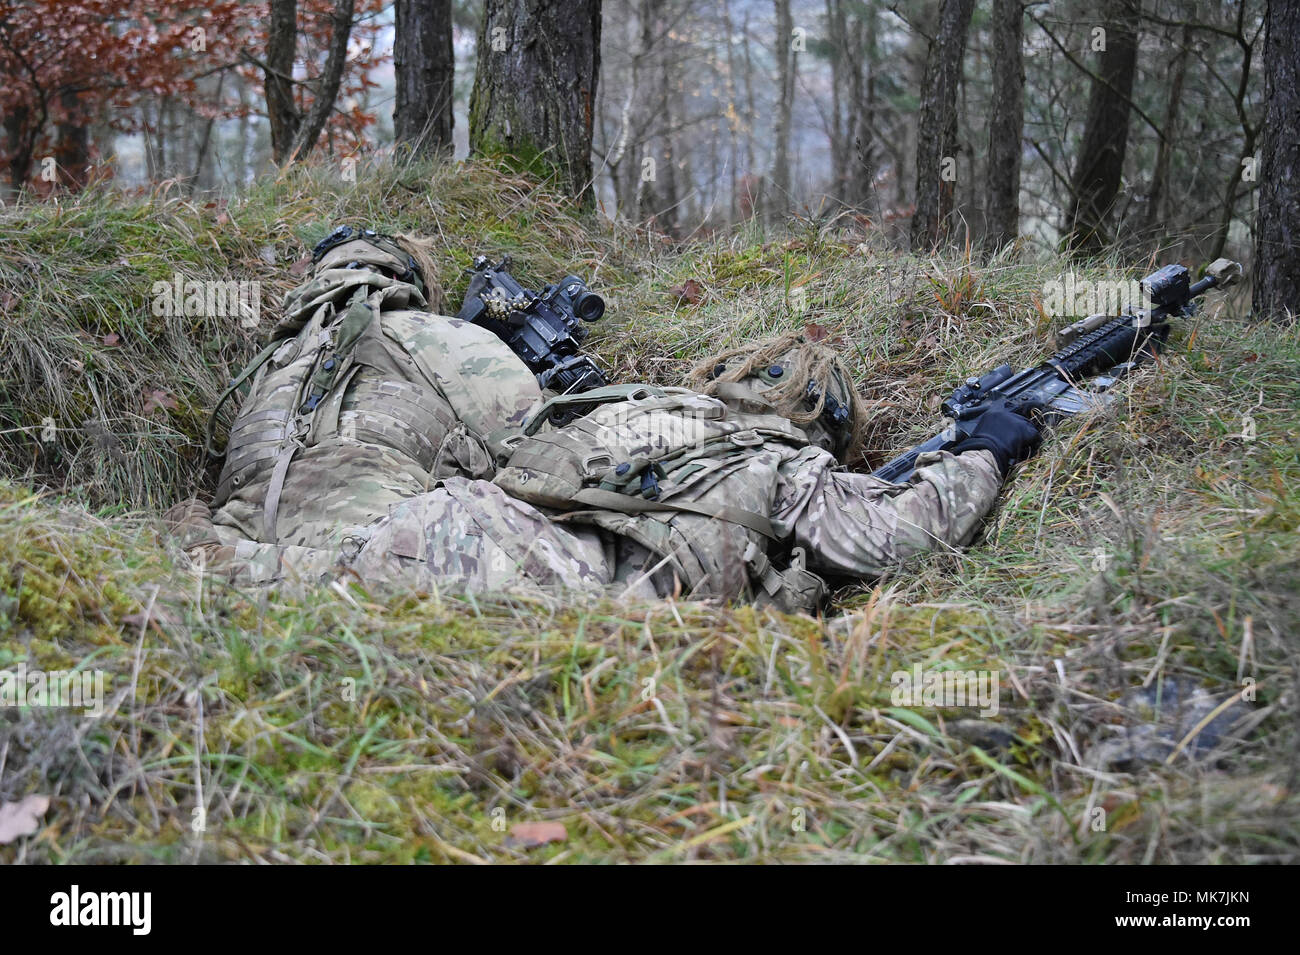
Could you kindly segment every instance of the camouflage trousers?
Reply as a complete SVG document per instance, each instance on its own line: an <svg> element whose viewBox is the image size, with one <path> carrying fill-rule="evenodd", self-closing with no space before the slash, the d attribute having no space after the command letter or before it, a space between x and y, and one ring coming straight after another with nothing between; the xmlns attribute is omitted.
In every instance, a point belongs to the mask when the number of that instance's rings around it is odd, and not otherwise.
<svg viewBox="0 0 1300 955"><path fill-rule="evenodd" d="M339 554L335 551L300 546L265 544L243 538L230 526L213 524L210 506L192 498L174 506L164 514L163 519L173 538L187 554L195 568L225 577L233 583L256 584L275 582L307 586L318 584L339 569Z"/></svg>
<svg viewBox="0 0 1300 955"><path fill-rule="evenodd" d="M367 529L366 539L345 544L343 562L367 585L464 592L507 591L521 587L551 590L600 592L612 582L612 571L605 545L594 530L557 525L534 506L511 497L490 482L459 477L446 480L438 488L394 505L387 516Z"/></svg>
<svg viewBox="0 0 1300 955"><path fill-rule="evenodd" d="M368 589L463 593L509 592L517 590L601 593L616 584L614 547L593 528L559 524L528 503L510 497L490 482L459 477L446 480L435 489L394 504L387 515L345 540L339 551L253 542L237 537L229 528L211 523L209 509L195 501L171 509L166 518L185 551L212 571L241 583L281 582L311 584L336 576L353 577ZM623 594L654 598L657 592L648 580L617 586Z"/></svg>

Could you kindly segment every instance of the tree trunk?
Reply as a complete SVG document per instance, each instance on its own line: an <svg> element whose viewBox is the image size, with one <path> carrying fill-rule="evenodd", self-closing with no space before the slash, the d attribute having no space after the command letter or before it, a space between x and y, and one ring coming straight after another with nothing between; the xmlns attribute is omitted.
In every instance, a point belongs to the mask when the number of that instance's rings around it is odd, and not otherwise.
<svg viewBox="0 0 1300 955"><path fill-rule="evenodd" d="M278 164L287 158L296 138L301 120L294 98L292 77L297 37L296 14L296 0L270 0L270 24L265 57L265 94L270 130L273 160Z"/></svg>
<svg viewBox="0 0 1300 955"><path fill-rule="evenodd" d="M928 251L946 239L952 206L954 181L951 172L955 167L957 143L957 98L968 30L975 0L943 0L937 34L929 47L923 84L917 138L916 206L911 225L911 248L919 253Z"/></svg>
<svg viewBox="0 0 1300 955"><path fill-rule="evenodd" d="M668 124L663 116L658 114L651 92L654 85L661 82L664 72L655 63L655 40L662 27L663 0L638 0L635 6L636 38L625 114L627 145L631 152L624 171L624 195L620 200L627 221L644 224L654 212L662 157L655 152L654 130ZM653 167L647 168L645 160L653 160ZM661 61L665 53L659 52L658 56Z"/></svg>
<svg viewBox="0 0 1300 955"><path fill-rule="evenodd" d="M661 119L664 131L660 138L662 145L662 164L660 172L662 181L660 209L656 213L656 223L661 230L671 236L678 236L682 210L680 206L682 201L679 179L679 162L674 127L684 116L678 105L674 89L677 73L670 61L671 55L671 45L662 62L662 104Z"/></svg>
<svg viewBox="0 0 1300 955"><path fill-rule="evenodd" d="M1265 108L1259 176L1259 210L1257 219L1253 298L1253 307L1257 317L1277 319L1300 313L1300 5L1282 0L1270 0L1266 8L1265 67Z"/></svg>
<svg viewBox="0 0 1300 955"><path fill-rule="evenodd" d="M65 90L60 96L60 104L64 115L56 125L57 139L55 149L55 154L62 183L70 189L75 190L85 185L89 161L89 129L88 120L82 113L76 90Z"/></svg>
<svg viewBox="0 0 1300 955"><path fill-rule="evenodd" d="M1101 57L1098 80L1093 81L1083 141L1072 181L1073 196L1066 227L1066 247L1077 255L1091 256L1099 253L1112 241L1105 226L1119 193L1126 149L1131 99L1135 74L1137 46L1136 21L1128 0L1111 0L1104 22L1107 46Z"/></svg>
<svg viewBox="0 0 1300 955"><path fill-rule="evenodd" d="M1179 48L1171 65L1171 79L1162 126L1165 136L1158 144L1156 162L1147 196L1147 206L1143 232L1153 240L1159 241L1158 231L1162 229L1164 220L1162 213L1172 156L1177 138L1176 134L1191 37L1190 28L1184 24Z"/></svg>
<svg viewBox="0 0 1300 955"><path fill-rule="evenodd" d="M645 15L643 43L648 44L649 38L661 30L665 32L664 45L658 56L655 102L649 102L650 84L645 84L645 98L655 120L646 133L654 131L654 136L647 135L645 153L655 160L655 176L652 182L642 182L638 200L638 217L640 222L651 224L660 231L673 236L677 234L679 196L673 126L678 119L673 88L677 73L672 39L665 30L664 5L660 0L653 0L643 6Z"/></svg>
<svg viewBox="0 0 1300 955"><path fill-rule="evenodd" d="M450 151L453 147L453 123L454 54L452 38L452 0L396 0L394 59L396 79L396 102L394 114L395 139L399 143L409 143L416 153L433 150Z"/></svg>
<svg viewBox="0 0 1300 955"><path fill-rule="evenodd" d="M239 135L238 144L238 174L237 183L242 186L252 180L256 173L256 134L254 130L251 102L250 85L240 73L235 74L241 112L238 122Z"/></svg>
<svg viewBox="0 0 1300 955"><path fill-rule="evenodd" d="M164 95L159 103L156 139L156 173L153 181L160 181L168 178L171 169L168 159L168 146L170 141L172 108L170 95ZM172 151L176 149L173 144Z"/></svg>
<svg viewBox="0 0 1300 955"><path fill-rule="evenodd" d="M210 167L211 146L216 119L215 115L207 118L203 125L203 129L197 149L197 156L189 184L191 194L198 192L204 185L204 169ZM222 90L225 83L226 75L224 71L219 77L213 98L217 102L221 101Z"/></svg>
<svg viewBox="0 0 1300 955"><path fill-rule="evenodd" d="M290 160L296 160L305 157L314 147L334 107L346 62L347 47L352 27L355 0L335 0L332 15L332 30L326 62L319 78L312 106L295 139Z"/></svg>
<svg viewBox="0 0 1300 955"><path fill-rule="evenodd" d="M993 0L993 72L992 111L989 124L988 181L985 193L985 248L995 250L1015 241L1019 231L1019 200L1024 108L1023 11L1020 0Z"/></svg>
<svg viewBox="0 0 1300 955"><path fill-rule="evenodd" d="M783 215L788 209L791 199L791 183L789 151L797 61L792 41L793 23L789 0L774 0L776 19L776 31L778 64L778 98L774 131L774 154L771 177L772 183L769 198L771 213L775 216Z"/></svg>
<svg viewBox="0 0 1300 955"><path fill-rule="evenodd" d="M876 164L876 146L872 126L874 122L875 10L869 5L850 4L847 0L827 0L827 22L831 36L832 94L831 137L832 193L847 207L862 208L871 194ZM852 5L857 13L851 18L847 9Z"/></svg>
<svg viewBox="0 0 1300 955"><path fill-rule="evenodd" d="M875 182L879 156L874 126L876 119L876 10L867 4L851 33L854 48L860 50L860 58L852 74L850 89L850 121L848 127L850 142L846 158L848 165L848 189L846 195L848 202L855 207L864 208L874 205L879 214L880 202L871 203L875 190Z"/></svg>
<svg viewBox="0 0 1300 955"><path fill-rule="evenodd" d="M746 117L751 126L756 122L757 117L756 100L754 88L754 67L749 40L750 32L750 11L746 8L741 34L746 40L741 44L744 56L744 85L745 89ZM756 174L757 169L754 148L754 137L752 133L743 138L745 150L745 176Z"/></svg>
<svg viewBox="0 0 1300 955"><path fill-rule="evenodd" d="M636 185L639 177L632 171L641 167L634 112L639 103L636 93L639 86L639 74L646 47L645 32L644 0L629 2L622 30L629 52L629 62L622 77L625 88L622 92L622 101L618 108L617 124L605 160L614 191L615 217L630 222L635 216ZM599 96L602 104L611 91L607 84L600 88ZM612 110L606 110L603 114L607 119L612 118Z"/></svg>
<svg viewBox="0 0 1300 955"><path fill-rule="evenodd" d="M483 23L479 38L476 75L470 106L470 149L477 154L512 156L522 166L540 172L554 169L562 189L588 207L593 202L591 149L600 53L601 0L486 0Z"/></svg>
<svg viewBox="0 0 1300 955"><path fill-rule="evenodd" d="M1240 4L1237 11L1236 33L1235 38L1243 56L1234 103L1243 128L1243 142L1239 161L1232 170L1227 184L1219 222L1214 234L1214 243L1211 260L1221 257L1227 241L1245 165L1253 159L1257 143L1258 124L1252 125L1249 121L1246 105L1255 41L1246 41L1244 27L1245 6Z"/></svg>
<svg viewBox="0 0 1300 955"><path fill-rule="evenodd" d="M15 193L21 190L27 178L31 163L33 138L29 134L28 124L30 119L30 111L28 107L20 105L10 110L5 116L3 122L6 134L7 146L6 151L9 157L8 176L12 188Z"/></svg>
<svg viewBox="0 0 1300 955"><path fill-rule="evenodd" d="M843 202L847 185L848 126L852 119L845 118L841 92L850 86L849 74L851 69L850 53L847 47L847 20L844 8L844 0L826 0L826 19L831 76L831 111L828 129L831 169L831 194Z"/></svg>
<svg viewBox="0 0 1300 955"><path fill-rule="evenodd" d="M733 221L738 217L738 183L740 174L738 168L741 162L738 132L742 122L738 103L739 95L736 79L740 72L734 49L734 43L725 43L727 58L726 89L728 116L729 151L730 160L728 164L730 197L729 203L729 219ZM734 36L734 29L729 0L722 0L723 29L726 37Z"/></svg>

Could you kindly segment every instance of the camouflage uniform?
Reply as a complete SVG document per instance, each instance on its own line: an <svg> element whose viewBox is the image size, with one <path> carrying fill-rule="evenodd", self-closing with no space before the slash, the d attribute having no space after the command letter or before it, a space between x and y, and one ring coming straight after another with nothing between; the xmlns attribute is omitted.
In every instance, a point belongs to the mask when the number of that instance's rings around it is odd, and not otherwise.
<svg viewBox="0 0 1300 955"><path fill-rule="evenodd" d="M691 476L674 484L674 470L662 480L671 502L724 501L733 516L762 515L770 522L770 536L722 516L673 511L626 513L612 507L562 511L518 499L539 472L515 466L527 448L521 445L494 482L452 477L435 490L403 502L363 535L367 541L347 560L352 571L369 583L433 590L496 591L525 586L652 596L714 597L768 601L789 610L811 610L825 593L815 572L838 578L874 577L891 564L926 550L967 543L997 496L1002 476L989 451L925 455L909 484L897 485L841 469L831 452L801 440L798 428L773 426L764 440L754 440L753 428L736 431L735 453L724 460L712 458ZM724 402L698 395L671 403L688 407L634 414L628 410L651 399L604 406L555 435L580 426L616 430L619 446L649 448L657 444L687 445L701 440L700 419L689 412Z"/></svg>
<svg viewBox="0 0 1300 955"><path fill-rule="evenodd" d="M379 262L373 249L347 247L323 260L313 280L290 295L288 325L302 330L285 339L259 374L234 426L213 523L193 507L185 543L247 580L315 580L344 569L371 587L461 592L536 590L757 600L791 610L812 610L826 593L822 577L867 578L916 553L968 543L999 491L1002 471L989 450L923 456L909 484L897 485L841 469L834 454L846 449L845 430L804 415L800 425L764 397L784 370L774 366L751 379L711 385L712 397L681 389L612 389L607 402L563 428L532 434L519 426L548 420L533 377L496 337L474 326L408 309L423 302L416 288L391 278L401 262ZM837 393L841 411L857 399L846 382ZM382 269L350 267L360 255ZM341 360L328 376L320 373L331 355ZM328 348L311 347L324 334Z"/></svg>
<svg viewBox="0 0 1300 955"><path fill-rule="evenodd" d="M295 572L311 578L329 569L345 541L355 532L383 517L391 506L429 491L439 479L460 475L490 478L494 465L484 446L488 434L520 423L542 397L533 375L495 335L474 325L429 313L410 259L390 240L378 239L340 244L322 257L310 279L287 296L284 317L272 337L231 430L210 524L196 501L185 504L170 516L190 547L203 547L209 559L234 562L244 576L260 581Z"/></svg>

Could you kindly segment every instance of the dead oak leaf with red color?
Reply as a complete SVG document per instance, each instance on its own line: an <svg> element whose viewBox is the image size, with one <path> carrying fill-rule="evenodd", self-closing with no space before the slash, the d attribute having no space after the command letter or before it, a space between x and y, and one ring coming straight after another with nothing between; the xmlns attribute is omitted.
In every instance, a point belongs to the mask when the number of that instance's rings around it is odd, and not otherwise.
<svg viewBox="0 0 1300 955"><path fill-rule="evenodd" d="M154 389L145 393L145 399L142 412L148 416L156 411L176 411L179 406L175 398L167 391L160 389Z"/></svg>
<svg viewBox="0 0 1300 955"><path fill-rule="evenodd" d="M676 305L686 304L697 306L701 304L705 296L705 290L703 285L695 279L688 279L680 285L669 289L669 295L673 298Z"/></svg>
<svg viewBox="0 0 1300 955"><path fill-rule="evenodd" d="M829 345L844 345L844 340L842 336L834 333L823 325L811 321L804 324L804 338L811 343L825 343Z"/></svg>
<svg viewBox="0 0 1300 955"><path fill-rule="evenodd" d="M829 337L829 332L825 327L815 322L807 322L804 327L804 337L811 343L818 343L825 340Z"/></svg>

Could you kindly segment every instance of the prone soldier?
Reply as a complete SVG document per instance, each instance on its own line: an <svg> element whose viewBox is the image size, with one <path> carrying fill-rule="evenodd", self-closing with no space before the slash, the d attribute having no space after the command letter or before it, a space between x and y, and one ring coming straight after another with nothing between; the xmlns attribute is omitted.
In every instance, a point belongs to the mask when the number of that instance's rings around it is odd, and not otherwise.
<svg viewBox="0 0 1300 955"><path fill-rule="evenodd" d="M287 298L287 313L266 350L236 381L252 379L252 388L234 422L212 514L198 501L180 505L168 515L188 548L244 581L313 580L344 571L371 587L478 592L536 589L755 601L810 611L825 597L826 580L865 579L916 553L970 542L1009 469L1035 447L1039 432L1026 418L1005 409L990 409L963 443L922 456L905 484L842 469L862 438L864 412L848 372L830 348L789 335L728 351L696 367L688 388L614 385L545 401L533 373L494 335L473 324L424 312L424 288L410 243L361 231L317 248L314 276Z"/></svg>

